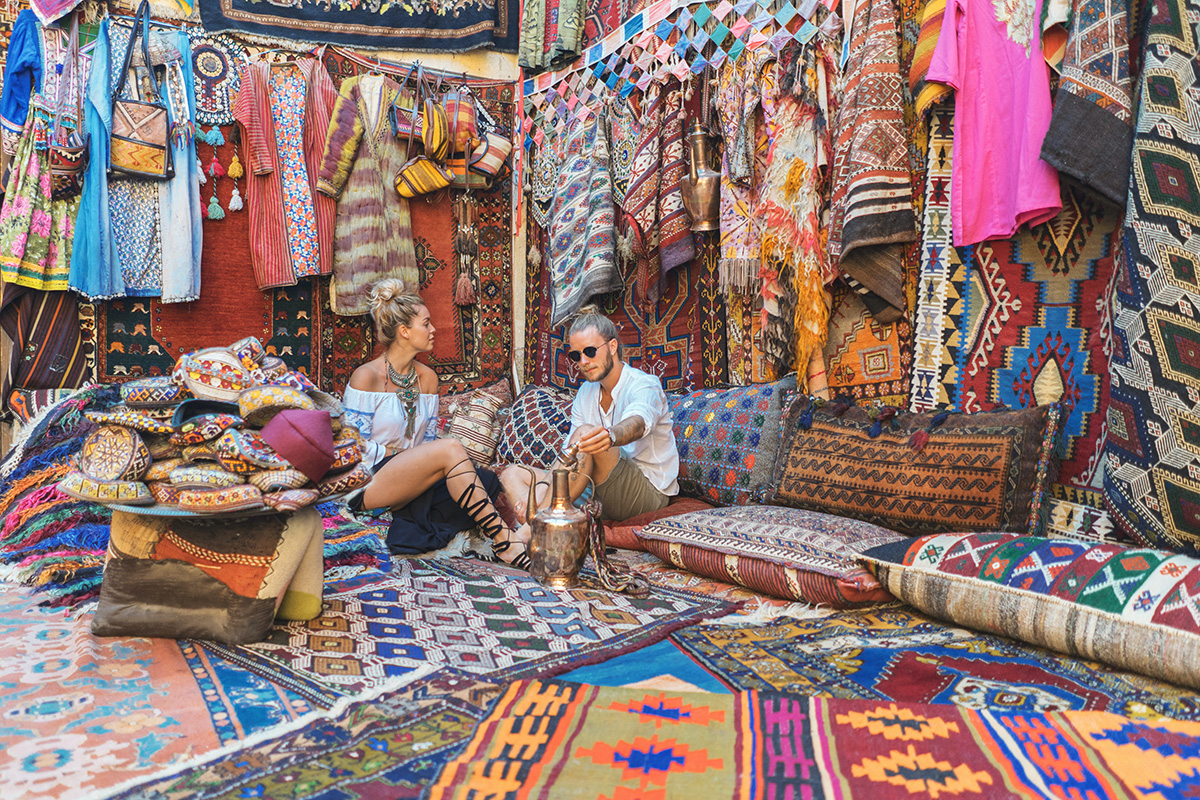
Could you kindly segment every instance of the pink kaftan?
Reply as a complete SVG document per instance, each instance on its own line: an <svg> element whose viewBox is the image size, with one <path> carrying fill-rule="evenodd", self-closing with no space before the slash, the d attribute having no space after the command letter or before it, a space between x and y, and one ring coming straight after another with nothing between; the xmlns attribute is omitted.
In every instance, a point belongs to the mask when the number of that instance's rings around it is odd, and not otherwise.
<svg viewBox="0 0 1200 800"><path fill-rule="evenodd" d="M948 84L956 90L954 159L952 164L951 201L953 240L956 247L1013 235L1023 224L1038 225L1055 216L1061 208L1058 172L1039 157L1052 114L1048 66L1042 54L1037 29L1037 5L1028 0L947 0L946 14L926 80Z"/></svg>

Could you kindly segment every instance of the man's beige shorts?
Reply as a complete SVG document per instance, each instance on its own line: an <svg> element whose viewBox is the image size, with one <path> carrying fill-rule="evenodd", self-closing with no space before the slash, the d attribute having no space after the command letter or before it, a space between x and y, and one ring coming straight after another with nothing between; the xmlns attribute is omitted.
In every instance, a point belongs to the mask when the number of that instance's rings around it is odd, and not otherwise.
<svg viewBox="0 0 1200 800"><path fill-rule="evenodd" d="M604 482L596 486L594 495L602 505L602 519L620 521L642 514L661 509L669 503L670 497L660 492L628 457L623 454Z"/></svg>

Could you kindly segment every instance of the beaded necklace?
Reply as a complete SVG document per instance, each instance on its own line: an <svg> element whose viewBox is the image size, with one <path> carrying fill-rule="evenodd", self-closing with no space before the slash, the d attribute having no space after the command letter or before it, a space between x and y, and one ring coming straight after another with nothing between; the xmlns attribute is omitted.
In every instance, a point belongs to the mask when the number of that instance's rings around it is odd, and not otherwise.
<svg viewBox="0 0 1200 800"><path fill-rule="evenodd" d="M417 382L417 372L415 362L410 363L410 368L405 375L399 374L392 366L385 356L388 378L397 388L396 395L405 408L407 415L406 437L410 439L413 435L415 426L416 406L419 395L419 388Z"/></svg>

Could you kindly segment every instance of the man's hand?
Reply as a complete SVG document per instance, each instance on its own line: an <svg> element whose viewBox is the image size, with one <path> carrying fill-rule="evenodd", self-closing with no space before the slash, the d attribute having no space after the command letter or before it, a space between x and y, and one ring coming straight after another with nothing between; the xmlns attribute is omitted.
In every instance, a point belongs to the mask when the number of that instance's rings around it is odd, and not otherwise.
<svg viewBox="0 0 1200 800"><path fill-rule="evenodd" d="M595 455L611 448L612 444L607 428L599 426L592 426L585 428L580 428L580 434L577 440L580 452Z"/></svg>

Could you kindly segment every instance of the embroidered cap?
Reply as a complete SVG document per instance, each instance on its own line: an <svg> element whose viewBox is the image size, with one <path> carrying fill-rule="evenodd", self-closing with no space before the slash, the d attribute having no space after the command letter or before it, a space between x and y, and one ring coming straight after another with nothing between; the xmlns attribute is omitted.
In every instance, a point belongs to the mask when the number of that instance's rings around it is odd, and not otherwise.
<svg viewBox="0 0 1200 800"><path fill-rule="evenodd" d="M294 467L315 482L320 481L334 464L334 445L329 413L322 410L286 409L276 414L261 432L261 438Z"/></svg>

